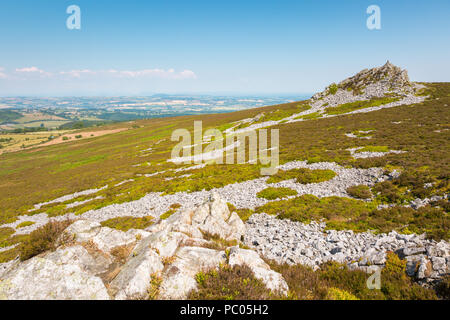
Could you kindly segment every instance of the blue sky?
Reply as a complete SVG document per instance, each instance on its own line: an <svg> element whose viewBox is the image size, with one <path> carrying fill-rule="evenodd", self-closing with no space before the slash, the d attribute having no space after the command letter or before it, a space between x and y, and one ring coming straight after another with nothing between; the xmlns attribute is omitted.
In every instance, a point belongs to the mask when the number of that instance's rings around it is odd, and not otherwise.
<svg viewBox="0 0 450 320"><path fill-rule="evenodd" d="M331 82L339 81L365 68L381 65L388 59L395 64L408 69L412 80L429 81L450 81L450 0L417 1L406 0L384 1L374 0L318 1L298 0L294 1L274 0L181 1L93 0L1 0L0 5L0 96L27 95L140 95L157 93L264 94L311 93L321 90ZM81 8L81 30L67 30L66 25L66 8L73 3ZM381 30L367 30L367 7L374 4L381 8Z"/></svg>

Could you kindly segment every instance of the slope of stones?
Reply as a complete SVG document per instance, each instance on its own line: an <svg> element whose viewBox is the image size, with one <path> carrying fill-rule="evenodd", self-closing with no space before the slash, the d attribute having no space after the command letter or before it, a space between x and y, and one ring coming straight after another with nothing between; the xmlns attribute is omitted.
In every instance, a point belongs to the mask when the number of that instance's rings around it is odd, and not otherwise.
<svg viewBox="0 0 450 320"><path fill-rule="evenodd" d="M288 180L273 184L267 183L267 177L227 185L221 188L212 189L211 192L218 192L226 202L233 204L237 208L254 208L263 205L271 201L257 197L257 193L268 187L288 187L297 191L299 195L310 194L320 197L338 196L343 197L348 197L346 190L350 186L362 184L371 186L376 183L391 178L384 175L381 168L358 169L354 168L345 168L334 163L325 162L309 164L305 161L292 161L279 166L279 170L287 170L299 168L320 169L329 169L335 171L337 176L328 181L319 183L305 184L298 183L294 180ZM53 220L75 219L82 218L100 222L114 218L126 216L141 217L150 215L157 217L169 210L171 205L177 203L182 205L181 210L201 204L204 198L208 196L208 191L189 192L182 192L165 195L158 193L150 193L138 200L120 204L115 204L96 210L88 211L79 216L72 214L51 218L44 213L28 216L19 216L15 222L1 226L16 229L16 234L27 234ZM36 222L32 226L17 228L24 221Z"/></svg>
<svg viewBox="0 0 450 320"><path fill-rule="evenodd" d="M426 240L424 235L403 235L393 231L388 234L374 234L369 232L355 233L350 230L345 231L325 230L325 223L316 223L306 224L285 220L280 220L266 214L255 214L246 223L247 229L245 240L245 244L254 248L262 255L279 263L300 264L318 268L323 262L332 261L346 264L352 269L360 269L365 271L372 272L385 265L387 251L395 252L402 258L407 258L407 274L425 282L432 282L448 274L450 266L450 244L445 241Z"/></svg>

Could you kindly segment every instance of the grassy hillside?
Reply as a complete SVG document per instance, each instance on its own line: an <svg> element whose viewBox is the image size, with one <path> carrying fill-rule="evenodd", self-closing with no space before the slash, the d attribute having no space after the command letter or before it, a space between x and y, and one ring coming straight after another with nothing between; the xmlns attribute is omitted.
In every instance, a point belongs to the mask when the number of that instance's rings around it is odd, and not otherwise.
<svg viewBox="0 0 450 320"><path fill-rule="evenodd" d="M8 110L0 110L0 124L5 123L16 120L22 117L23 116L19 113L14 111Z"/></svg>
<svg viewBox="0 0 450 320"><path fill-rule="evenodd" d="M192 177L166 180L184 174L170 171L151 177L140 176L180 167L166 161L175 143L170 141L171 132L177 128L193 129L193 120L203 120L203 129L215 127L223 130L230 127L232 122L255 116L264 112L265 117L285 113L289 115L308 102L297 102L286 104L231 113L146 120L104 126L95 130L125 128L129 130L113 134L18 152L0 155L0 224L14 221L18 215L46 212L52 217L74 211L78 214L114 203L119 203L139 199L149 192L156 191L171 193L182 191L194 191L222 186L231 183L260 177L259 167L254 165L209 165L202 169L192 170ZM300 122L280 124L274 128L280 128L280 162L307 160L311 162L330 161L356 168L383 167L387 170L402 168L411 176L389 186L377 186L380 192L375 202L395 202L399 199L410 199L448 192L449 188L450 113L448 107L450 100L450 83L428 84L432 97L420 105L403 106L366 113L314 119ZM110 186L95 195L104 197L69 209L66 205L72 202L86 200L93 196L82 196L64 203L50 204L30 213L34 204L49 201L68 194L105 185ZM379 146L387 147L391 150L407 151L401 154L389 154L381 158L354 159L347 149L357 147L375 148ZM357 132L371 130L371 140L346 137L346 133ZM448 218L445 214L441 237L448 238ZM433 187L425 190L416 181L434 182ZM116 184L128 179L134 179L134 183ZM345 227L353 227L350 223Z"/></svg>

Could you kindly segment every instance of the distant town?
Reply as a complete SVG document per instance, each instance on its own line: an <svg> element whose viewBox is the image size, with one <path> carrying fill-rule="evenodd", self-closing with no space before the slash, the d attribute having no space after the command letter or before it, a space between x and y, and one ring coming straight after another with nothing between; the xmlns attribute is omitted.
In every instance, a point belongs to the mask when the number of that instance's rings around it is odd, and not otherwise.
<svg viewBox="0 0 450 320"><path fill-rule="evenodd" d="M22 97L0 98L0 131L16 133L45 130L58 130L77 129L114 122L160 117L214 113L223 113L269 105L273 105L300 100L308 96L293 96L268 97L246 96L211 96L201 95L197 96L179 95L165 95L161 94L147 97L91 97L39 98Z"/></svg>

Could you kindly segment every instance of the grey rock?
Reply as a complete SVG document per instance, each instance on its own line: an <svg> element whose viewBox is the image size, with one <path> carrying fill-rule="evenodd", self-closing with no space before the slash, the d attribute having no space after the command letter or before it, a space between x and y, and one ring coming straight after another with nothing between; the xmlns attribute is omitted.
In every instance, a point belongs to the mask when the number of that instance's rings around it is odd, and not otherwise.
<svg viewBox="0 0 450 320"><path fill-rule="evenodd" d="M67 249L60 249L48 258L44 257L35 257L25 262L18 265L7 272L0 281L0 299L17 300L109 300L110 298L104 285L101 279L85 271L84 263L92 264L92 260L86 250L66 248ZM70 259L66 259L69 256L76 258L74 262Z"/></svg>

